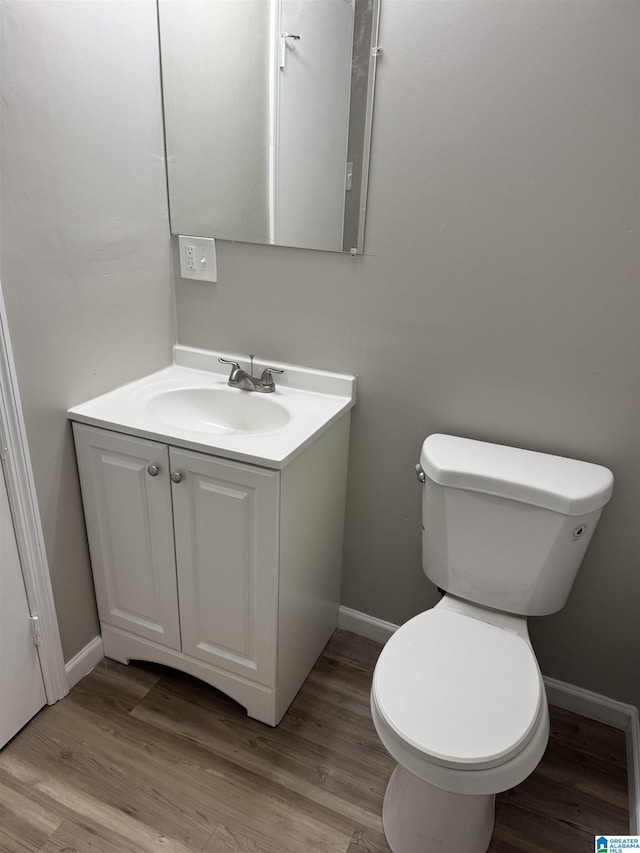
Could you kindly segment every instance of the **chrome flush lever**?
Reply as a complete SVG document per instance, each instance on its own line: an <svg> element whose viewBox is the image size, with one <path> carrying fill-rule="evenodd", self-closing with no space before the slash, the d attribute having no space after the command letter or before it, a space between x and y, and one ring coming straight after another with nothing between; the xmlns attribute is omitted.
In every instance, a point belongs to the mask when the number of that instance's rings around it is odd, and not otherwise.
<svg viewBox="0 0 640 853"><path fill-rule="evenodd" d="M280 49L280 58L279 65L280 69L284 69L286 64L286 53L287 39L300 40L301 36L299 35L287 32L283 32L280 38L281 42Z"/></svg>

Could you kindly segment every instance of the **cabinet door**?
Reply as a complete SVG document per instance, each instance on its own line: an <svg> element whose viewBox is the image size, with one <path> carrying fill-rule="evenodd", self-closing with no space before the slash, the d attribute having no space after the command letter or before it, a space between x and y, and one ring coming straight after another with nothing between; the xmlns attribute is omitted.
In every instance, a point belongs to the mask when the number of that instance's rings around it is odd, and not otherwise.
<svg viewBox="0 0 640 853"><path fill-rule="evenodd" d="M166 445L74 423L74 434L99 614L101 621L176 650L180 650L180 640L168 451Z"/></svg>
<svg viewBox="0 0 640 853"><path fill-rule="evenodd" d="M181 475L181 481L172 485L183 653L268 686L275 686L276 672L279 488L278 472L171 448L171 472Z"/></svg>

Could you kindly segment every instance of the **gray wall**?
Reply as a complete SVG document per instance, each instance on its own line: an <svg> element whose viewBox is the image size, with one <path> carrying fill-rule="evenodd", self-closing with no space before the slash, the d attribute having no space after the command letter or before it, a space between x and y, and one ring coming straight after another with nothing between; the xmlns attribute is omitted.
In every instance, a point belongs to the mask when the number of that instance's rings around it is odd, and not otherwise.
<svg viewBox="0 0 640 853"><path fill-rule="evenodd" d="M343 604L398 624L436 600L436 592L422 575L420 553L420 491L412 470L425 435L443 431L582 458L610 466L616 475L615 494L601 521L567 606L559 615L532 620L532 635L544 673L628 702L640 703L640 543L639 202L640 6L634 2L415 2L388 0L383 5L371 182L365 257L354 260L337 255L218 243L219 284L209 287L181 281L177 289L178 338L184 344L258 353L266 357L359 374L359 389L352 430L343 592Z"/></svg>
<svg viewBox="0 0 640 853"><path fill-rule="evenodd" d="M2 7L2 131L0 161L1 246L0 269L18 375L64 653L67 661L96 636L98 629L70 429L64 413L68 407L170 362L175 333L164 169L155 12L154 2L47 2L4 0Z"/></svg>

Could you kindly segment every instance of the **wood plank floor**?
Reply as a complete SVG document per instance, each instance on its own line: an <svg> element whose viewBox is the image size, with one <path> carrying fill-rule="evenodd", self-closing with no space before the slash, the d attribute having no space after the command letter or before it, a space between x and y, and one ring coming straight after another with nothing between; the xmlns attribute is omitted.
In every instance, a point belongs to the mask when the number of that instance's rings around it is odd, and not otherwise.
<svg viewBox="0 0 640 853"><path fill-rule="evenodd" d="M393 763L379 743L371 722L368 699L372 672L380 645L338 630L278 728L274 729L247 718L243 709L209 686L176 672L147 664L124 666L106 660L57 704L44 709L0 754L0 853L311 853L388 853L380 818L383 794ZM592 853L594 834L629 833L624 735L616 730L552 708L552 737L547 753L535 773L517 789L498 796L491 853L549 853L563 851Z"/></svg>

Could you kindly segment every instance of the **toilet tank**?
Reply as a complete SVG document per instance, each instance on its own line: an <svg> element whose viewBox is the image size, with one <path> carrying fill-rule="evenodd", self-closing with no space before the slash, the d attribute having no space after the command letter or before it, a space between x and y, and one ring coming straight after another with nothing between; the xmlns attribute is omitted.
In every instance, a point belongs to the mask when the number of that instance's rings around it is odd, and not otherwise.
<svg viewBox="0 0 640 853"><path fill-rule="evenodd" d="M439 588L461 598L507 612L524 615L546 615L563 608L603 508L612 495L613 473L603 466L557 456L436 433L424 441L419 462L424 473L423 508L423 565L425 573Z"/></svg>

